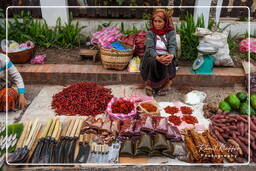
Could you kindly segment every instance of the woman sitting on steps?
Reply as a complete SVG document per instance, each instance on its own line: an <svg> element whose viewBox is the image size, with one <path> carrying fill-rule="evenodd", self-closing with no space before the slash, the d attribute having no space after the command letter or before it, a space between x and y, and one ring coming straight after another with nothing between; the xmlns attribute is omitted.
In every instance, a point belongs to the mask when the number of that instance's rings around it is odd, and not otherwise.
<svg viewBox="0 0 256 171"><path fill-rule="evenodd" d="M171 16L173 11L166 12L166 10L162 9L157 9L153 14L151 21L153 27L150 30L147 34L146 42L146 48L143 59L142 58L142 63L140 67L141 75L146 84L146 93L149 97L155 94L161 96L167 95L169 89L172 83L172 79L176 76L176 67L175 63L176 45L176 34L173 25Z"/></svg>

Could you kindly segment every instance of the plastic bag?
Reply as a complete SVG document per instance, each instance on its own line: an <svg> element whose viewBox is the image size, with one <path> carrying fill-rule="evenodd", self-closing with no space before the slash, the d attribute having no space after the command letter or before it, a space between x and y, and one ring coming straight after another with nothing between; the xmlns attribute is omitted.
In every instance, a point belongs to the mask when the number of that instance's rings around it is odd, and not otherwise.
<svg viewBox="0 0 256 171"><path fill-rule="evenodd" d="M139 57L135 57L131 59L128 66L128 71L131 72L140 72L139 68L140 66L140 64L141 62Z"/></svg>
<svg viewBox="0 0 256 171"><path fill-rule="evenodd" d="M198 104L203 103L203 102L206 98L207 97L206 93L205 93L201 91L194 90L188 93L184 96L184 101L185 103L190 105L194 105Z"/></svg>
<svg viewBox="0 0 256 171"><path fill-rule="evenodd" d="M234 62L233 61L229 54L229 47L227 41L227 35L226 35L222 33L214 32L210 35L207 35L200 39L200 43L204 43L208 45L213 47L218 48L218 49L217 53L213 54L214 60L214 64L217 66L234 66Z"/></svg>
<svg viewBox="0 0 256 171"><path fill-rule="evenodd" d="M142 118L141 116L142 124L141 130L151 132L155 131L154 130L153 120L152 116L148 115L144 115Z"/></svg>
<svg viewBox="0 0 256 171"><path fill-rule="evenodd" d="M134 132L135 121L129 120L125 120L123 123L122 127L121 128L120 135L123 136L131 136L135 133Z"/></svg>
<svg viewBox="0 0 256 171"><path fill-rule="evenodd" d="M168 129L168 122L166 118L167 117L154 117L155 125L155 131L161 133L165 133L163 134L167 133Z"/></svg>
<svg viewBox="0 0 256 171"><path fill-rule="evenodd" d="M213 32L208 29L204 28L197 27L196 30L197 31L193 34L196 36L204 36L212 34Z"/></svg>
<svg viewBox="0 0 256 171"><path fill-rule="evenodd" d="M8 52L15 52L19 51L19 45L16 41L12 40L8 40L8 41L5 39L4 38L1 42L1 47L4 53L5 52L6 52L8 46Z"/></svg>

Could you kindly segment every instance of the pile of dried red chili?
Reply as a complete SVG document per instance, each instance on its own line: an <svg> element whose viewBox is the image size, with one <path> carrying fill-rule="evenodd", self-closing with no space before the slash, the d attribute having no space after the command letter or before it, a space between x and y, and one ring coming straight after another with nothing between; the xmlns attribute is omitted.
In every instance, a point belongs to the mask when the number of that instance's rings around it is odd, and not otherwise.
<svg viewBox="0 0 256 171"><path fill-rule="evenodd" d="M198 123L198 121L196 117L189 115L185 115L181 118L182 120L183 121L184 121L188 124L194 124Z"/></svg>
<svg viewBox="0 0 256 171"><path fill-rule="evenodd" d="M192 114L193 111L192 108L191 108L187 106L181 106L180 109L183 115L184 114Z"/></svg>
<svg viewBox="0 0 256 171"><path fill-rule="evenodd" d="M63 89L62 91L58 93L53 96L52 107L58 115L91 115L95 116L95 115L103 113L106 109L107 105L113 96L111 94L111 90L92 82L79 82L81 83L76 83L72 84L68 87Z"/></svg>
<svg viewBox="0 0 256 171"><path fill-rule="evenodd" d="M132 102L121 99L116 101L112 104L111 108L112 106L112 113L121 113L126 114L130 113L133 109L134 108L134 104Z"/></svg>
<svg viewBox="0 0 256 171"><path fill-rule="evenodd" d="M168 117L168 120L176 126L179 126L181 123L182 122L180 117L178 116L172 115Z"/></svg>
<svg viewBox="0 0 256 171"><path fill-rule="evenodd" d="M179 112L179 109L176 107L172 107L168 106L164 108L165 112L169 114L173 114L172 115Z"/></svg>
<svg viewBox="0 0 256 171"><path fill-rule="evenodd" d="M142 103L141 106L146 110L149 112L156 112L157 108L157 107L152 104L148 103Z"/></svg>

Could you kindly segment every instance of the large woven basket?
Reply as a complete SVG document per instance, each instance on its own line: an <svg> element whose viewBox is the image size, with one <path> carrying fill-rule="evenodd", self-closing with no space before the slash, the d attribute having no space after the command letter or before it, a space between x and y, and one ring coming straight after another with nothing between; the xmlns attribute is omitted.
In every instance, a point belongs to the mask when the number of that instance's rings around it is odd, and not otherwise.
<svg viewBox="0 0 256 171"><path fill-rule="evenodd" d="M129 62L133 55L134 51L134 45L133 47L129 46L124 46L127 48L129 48L130 49L126 51L122 51L114 49L106 49L102 47L100 47L100 54L102 62L104 68L108 69L123 70L126 68L129 63Z"/></svg>
<svg viewBox="0 0 256 171"><path fill-rule="evenodd" d="M27 49L23 51L17 52L12 52L8 53L8 55L7 55L11 61L15 64L22 64L26 63L30 61L32 57L34 57L36 49L36 47L32 47L34 48ZM6 54L6 53L1 50L0 50L1 52Z"/></svg>

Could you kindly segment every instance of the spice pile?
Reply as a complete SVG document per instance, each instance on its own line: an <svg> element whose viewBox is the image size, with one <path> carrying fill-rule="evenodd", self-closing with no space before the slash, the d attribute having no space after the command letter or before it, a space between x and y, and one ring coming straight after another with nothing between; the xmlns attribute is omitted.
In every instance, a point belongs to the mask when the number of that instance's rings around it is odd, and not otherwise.
<svg viewBox="0 0 256 171"><path fill-rule="evenodd" d="M76 83L69 86L53 96L52 107L58 115L90 115L95 116L95 115L103 113L106 109L107 105L113 96L111 94L111 90L104 87L91 82L79 82L81 83Z"/></svg>
<svg viewBox="0 0 256 171"><path fill-rule="evenodd" d="M194 116L192 116L192 112L193 112L192 108L187 106L181 106L180 108L174 107L176 106L170 107L172 106L168 106L164 108L164 109L167 114L171 114L172 115L168 117L168 120L176 126L180 126L182 122L184 122L188 124L193 124L193 125L197 123L198 123L198 119ZM182 116L180 116L174 115L180 111L182 114Z"/></svg>
<svg viewBox="0 0 256 171"><path fill-rule="evenodd" d="M115 101L112 105L112 113L121 113L126 114L130 113L133 109L134 108L134 104L132 102L121 99L117 101Z"/></svg>

